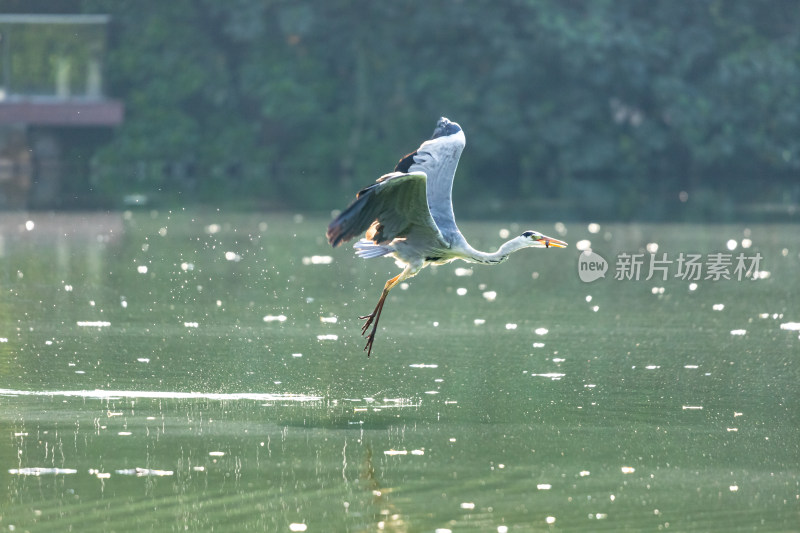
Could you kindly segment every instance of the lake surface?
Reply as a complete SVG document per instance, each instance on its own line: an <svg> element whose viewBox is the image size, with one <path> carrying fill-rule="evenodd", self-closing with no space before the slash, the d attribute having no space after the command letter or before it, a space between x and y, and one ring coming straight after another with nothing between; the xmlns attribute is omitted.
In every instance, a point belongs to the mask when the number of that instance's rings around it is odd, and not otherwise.
<svg viewBox="0 0 800 533"><path fill-rule="evenodd" d="M498 268L457 263L428 269L389 295L371 358L366 357L358 316L372 311L385 281L399 271L390 259L355 259L349 244L332 251L325 241L325 216L235 214L221 211L138 211L100 215L3 214L0 218L0 527L3 531L492 531L800 531L800 232L792 225L640 225L537 222L518 227L507 221L462 223L462 230L475 247L493 251L505 235L534 229L570 242L569 249L523 249ZM589 283L580 280L578 243L608 261L606 276ZM681 253L699 255L700 279L685 279ZM640 278L623 265L634 254L644 254ZM759 271L736 270L738 253L749 267L760 253ZM731 279L705 279L709 269L726 272ZM652 251L657 269L647 281Z"/></svg>

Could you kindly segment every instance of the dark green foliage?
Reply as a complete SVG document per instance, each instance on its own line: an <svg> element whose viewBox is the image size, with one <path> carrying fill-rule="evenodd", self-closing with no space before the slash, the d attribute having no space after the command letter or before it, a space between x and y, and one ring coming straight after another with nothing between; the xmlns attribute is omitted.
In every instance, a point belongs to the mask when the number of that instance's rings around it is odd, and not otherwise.
<svg viewBox="0 0 800 533"><path fill-rule="evenodd" d="M127 102L126 122L97 158L98 181L109 194L162 191L201 201L239 200L270 207L335 208L386 170L430 132L440 114L462 123L469 139L455 191L459 214L513 209L535 216L670 218L722 213L722 206L751 202L800 202L800 12L796 0L593 1L537 0L498 1L372 1L158 0L86 0L84 11L112 14L107 71L111 94ZM679 192L688 192L688 203L679 201Z"/></svg>

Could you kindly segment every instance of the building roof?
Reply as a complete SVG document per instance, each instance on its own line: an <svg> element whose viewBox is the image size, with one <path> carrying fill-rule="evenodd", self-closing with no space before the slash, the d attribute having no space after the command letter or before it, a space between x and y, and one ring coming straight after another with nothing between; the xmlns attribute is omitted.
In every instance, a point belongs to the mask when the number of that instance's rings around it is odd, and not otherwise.
<svg viewBox="0 0 800 533"><path fill-rule="evenodd" d="M84 101L78 100L14 100L0 102L0 125L20 124L56 126L100 126L109 127L121 124L124 117L124 106L121 101L109 99Z"/></svg>

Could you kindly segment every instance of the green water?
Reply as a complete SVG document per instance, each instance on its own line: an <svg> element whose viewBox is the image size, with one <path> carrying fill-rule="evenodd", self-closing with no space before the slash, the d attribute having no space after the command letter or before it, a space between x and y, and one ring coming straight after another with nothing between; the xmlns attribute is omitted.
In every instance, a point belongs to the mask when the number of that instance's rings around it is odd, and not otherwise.
<svg viewBox="0 0 800 533"><path fill-rule="evenodd" d="M800 531L800 331L800 242L796 226L606 225L568 224L557 229L551 221L517 227L503 221L461 224L474 246L494 250L502 232L535 229L570 242L569 250L523 250L497 268L459 263L428 269L389 296L371 359L365 357L358 316L372 310L385 280L399 272L390 259L355 259L349 245L332 251L324 241L325 217L140 211L105 215L3 215L0 220L0 530L9 531L651 531ZM669 280L647 280L647 261L639 280L614 280L616 256L647 251L648 247L674 261L683 253L762 254L759 279L703 280L680 280L676 263L669 265ZM579 279L577 242L584 240L610 264L605 278L586 284Z"/></svg>

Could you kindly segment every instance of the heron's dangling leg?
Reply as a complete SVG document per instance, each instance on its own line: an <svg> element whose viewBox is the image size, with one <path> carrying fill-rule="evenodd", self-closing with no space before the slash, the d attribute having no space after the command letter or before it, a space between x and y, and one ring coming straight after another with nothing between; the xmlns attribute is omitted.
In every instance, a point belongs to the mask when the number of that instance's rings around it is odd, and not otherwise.
<svg viewBox="0 0 800 533"><path fill-rule="evenodd" d="M387 281L383 290L380 298L375 308L371 314L358 317L361 319L366 321L362 327L362 336L366 333L367 329L372 325L372 328L367 337L367 342L364 350L368 352L368 358L371 354L371 350L374 340L380 316L387 296L389 292L401 279L406 279L403 277L404 272Z"/></svg>

